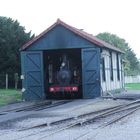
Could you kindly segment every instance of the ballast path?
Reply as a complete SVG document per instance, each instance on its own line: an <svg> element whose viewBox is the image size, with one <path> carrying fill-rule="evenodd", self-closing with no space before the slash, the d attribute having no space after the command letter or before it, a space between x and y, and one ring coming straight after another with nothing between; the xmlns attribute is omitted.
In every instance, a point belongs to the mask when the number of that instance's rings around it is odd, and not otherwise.
<svg viewBox="0 0 140 140"><path fill-rule="evenodd" d="M31 104L31 105L18 108L10 109L6 111L8 112L3 112L2 116L1 114L0 117L0 124L7 123L5 122L12 121L16 121L14 120L20 119L31 116L32 115L36 114L37 111L40 111L46 109L55 107L61 105L71 102L73 101L71 100L63 100L61 101L57 101L51 102L53 101L48 101L40 102L35 104Z"/></svg>
<svg viewBox="0 0 140 140"><path fill-rule="evenodd" d="M38 101L34 102L25 102L17 103L10 105L5 106L0 108L0 114L5 113L16 112L25 111L29 109L34 109L34 108L43 106L52 104L52 101L50 101L46 100L48 101L40 101L36 102Z"/></svg>
<svg viewBox="0 0 140 140"><path fill-rule="evenodd" d="M26 130L39 127L44 126L48 126L63 122L69 121L73 119L73 120L77 119L76 120L79 118L80 119L86 117L88 117L89 121L90 120L89 118L90 114L92 118L92 115L97 115L93 117L95 118L100 116L98 115L102 116L104 115L105 117L105 114L110 115L107 113L118 113L115 111L121 112L119 111L127 110L124 108L129 106L140 102L140 100L136 100L138 101L133 101L130 103L122 105L114 106L116 107L111 107L104 109L100 110L87 113L77 116L75 116L63 119L57 120L56 121L47 123L46 121L46 123L42 123L35 126L31 126L31 127L19 130L20 131ZM97 114L100 113L102 114ZM132 108L131 106L130 108ZM129 109L128 107L127 109ZM135 106L134 107L135 109ZM124 110L121 110L122 109ZM114 111L116 112L113 112ZM87 123L87 120L86 121Z"/></svg>
<svg viewBox="0 0 140 140"><path fill-rule="evenodd" d="M123 112L125 110L133 109L135 107L139 106L140 100L136 100L138 101L135 101L121 105L120 105L113 107L108 108L101 110L88 113L73 117L60 120L52 122L53 123L46 124L48 123L40 124L41 125L31 127L26 129L26 128L22 130L22 129L19 131L24 131L30 129L36 128L39 127L39 128L42 127L46 127L46 129L47 130L43 130L36 132L38 133L32 133L28 135L21 137L18 139L23 139L27 137L34 136L32 135L37 135L41 133L44 133L46 131L47 133L48 134L39 139L43 139L52 136L50 135L55 135L55 134L78 125L79 127L79 125L88 124L89 122L93 122L94 120L101 119L103 117L107 117L113 115L115 113ZM59 128L57 127L59 124ZM47 127L48 125L49 127L48 129ZM48 130L50 132L47 132ZM52 133L51 131L52 129Z"/></svg>
<svg viewBox="0 0 140 140"><path fill-rule="evenodd" d="M92 122L97 119L101 119L102 116L103 118L106 117L113 115L115 114L113 113L121 113L119 112L123 113L122 112L125 114L118 116L120 117L117 117L114 119L110 121L110 117L109 120L107 123L103 124L100 126L98 127L104 127L116 122L117 121L131 114L137 110L140 109L140 100L136 100L138 101L134 101L128 104L117 108L117 107L113 109L109 109L109 110L104 112L104 111L98 114L97 115L83 120L83 119L78 120L77 118L77 121L64 127L63 125L63 128L59 128L59 129L49 134L38 139L39 140L44 139L59 132L70 128L78 125L82 125L86 123L88 123L92 121ZM138 105L133 106L134 104L137 104L138 102ZM124 111L128 111L129 112L124 112ZM132 107L130 107L131 105L132 105ZM128 109L127 107L128 105Z"/></svg>
<svg viewBox="0 0 140 140"><path fill-rule="evenodd" d="M133 115L131 114L138 110L140 110L140 103L139 105L135 105L137 106L131 108L131 107L126 109L126 110L124 109L116 111L116 113L120 112L122 113L117 116L112 118L114 119L109 118L109 120L100 124L99 126L95 128L91 128L88 132L82 134L73 140L78 140L83 139L83 140L85 139L92 140L95 136L101 132L100 128L101 129L102 129L112 124L117 122L118 121L119 121L124 118L130 115ZM103 116L102 115L103 119L104 117L108 117L108 115L110 116L110 114L107 115ZM95 132L97 133L94 133L94 130L98 129L97 130L99 129L100 130ZM89 137L88 134L89 136L92 132L92 137ZM98 118L99 120L100 118L100 117ZM113 115L112 113L111 115Z"/></svg>

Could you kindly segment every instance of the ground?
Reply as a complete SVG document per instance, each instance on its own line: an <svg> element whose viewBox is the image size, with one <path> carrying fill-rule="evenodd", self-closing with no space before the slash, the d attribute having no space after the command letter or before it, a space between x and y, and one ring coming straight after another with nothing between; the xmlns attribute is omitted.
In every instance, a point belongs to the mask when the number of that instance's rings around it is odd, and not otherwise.
<svg viewBox="0 0 140 140"><path fill-rule="evenodd" d="M23 128L29 127L33 125L35 125L39 123L50 122L56 119L61 119L59 118L65 117L86 113L100 109L106 108L112 106L129 102L131 101L120 100L104 99L105 100L99 99L91 99L89 100L75 100L66 104L52 108L44 109L46 110L32 112L28 112L30 115L33 114L32 116L24 117L23 119L7 123L8 124L4 123L3 126L1 124L0 135L0 140L21 140L19 139L26 140L65 140L104 140L139 140L140 134L140 109L129 116L120 120L120 121L106 127L99 127L101 122L94 122L84 126L78 126L67 129L55 134L48 135L56 131L49 131L51 127L43 127L31 129L24 131L19 131ZM26 114L27 112L20 112L17 114ZM10 118L12 118L14 113L10 113ZM102 123L106 123L106 119L103 119ZM0 120L2 120L2 114ZM8 114L7 116L4 118L8 118Z"/></svg>
<svg viewBox="0 0 140 140"><path fill-rule="evenodd" d="M119 122L108 127L95 130L92 130L92 128L96 126L92 125L91 125L80 128L75 128L70 130L64 131L48 138L47 139L48 140L76 140L77 137L78 139L78 134L83 134L89 132L88 136L83 137L78 140L139 140L140 136L140 111L137 111L137 112L130 116L124 119ZM15 136L14 132L8 133L10 134L5 137L4 136L0 136L0 140L5 140L3 139L10 140L14 140L19 139ZM23 140L39 140L39 135L35 136L23 138ZM43 139L43 135L44 136L48 134L44 131L45 132L41 133L42 140L46 140L46 138ZM5 130L4 133L7 133Z"/></svg>
<svg viewBox="0 0 140 140"><path fill-rule="evenodd" d="M23 128L27 128L31 126L46 122L50 122L54 120L58 120L63 118L68 117L79 115L83 113L86 113L100 109L106 108L112 106L129 102L131 101L129 101L117 99L118 100L107 99L101 100L103 99L92 99L88 100L75 100L72 102L52 108L44 109L46 110L36 111L16 112L12 112L6 115L0 115L0 140L21 140L19 139L26 140L65 140L119 140L139 140L140 136L140 109L136 111L132 114L128 116L113 124L106 127L99 127L101 122L106 124L106 119L103 119L103 121L96 121L87 125L81 126L72 127L72 128L61 131L59 133L48 135L55 131L50 131L48 130L52 127L42 127L24 131L19 131ZM123 94L125 94L125 95L129 94L133 94L138 98L140 98L140 96L136 95L140 95L140 90L129 90ZM5 90L0 90L1 95L4 95L6 98L6 95L11 96L10 92L14 92L13 90L7 91L5 94ZM128 84L126 89L133 89L137 87L139 88L140 87L136 84L132 85L133 84ZM13 96L20 99L21 94L17 91ZM1 111L5 109L5 107L1 107L0 110ZM21 119L18 119L14 117L16 116L17 118L18 114ZM16 107L22 104L18 103L19 104L15 104ZM8 105L7 108L8 108L15 105ZM2 120L2 119L6 121L2 123L1 124ZM11 122L7 120L13 119Z"/></svg>
<svg viewBox="0 0 140 140"><path fill-rule="evenodd" d="M139 140L140 138L140 111L137 111L137 112L126 118L125 118L118 122L110 126L103 128L97 129L95 130L96 125L89 125L81 128L77 128L67 131L66 131L62 133L57 134L59 135L53 136L46 140L64 140ZM84 134L88 133L88 135L82 136L84 137L78 139L78 134L81 134L79 133ZM45 140L45 137L44 139L41 140Z"/></svg>

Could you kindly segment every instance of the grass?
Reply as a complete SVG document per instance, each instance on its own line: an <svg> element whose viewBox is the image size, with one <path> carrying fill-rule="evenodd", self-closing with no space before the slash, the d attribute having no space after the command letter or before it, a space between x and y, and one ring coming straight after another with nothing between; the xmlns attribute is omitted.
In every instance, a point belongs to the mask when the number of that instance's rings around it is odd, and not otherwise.
<svg viewBox="0 0 140 140"><path fill-rule="evenodd" d="M7 89L0 89L0 106L12 103L14 103L22 100L20 99L22 98L21 95L21 91L20 90L10 89L5 90Z"/></svg>
<svg viewBox="0 0 140 140"><path fill-rule="evenodd" d="M131 90L140 90L140 83L127 83L129 84L125 84L126 89Z"/></svg>

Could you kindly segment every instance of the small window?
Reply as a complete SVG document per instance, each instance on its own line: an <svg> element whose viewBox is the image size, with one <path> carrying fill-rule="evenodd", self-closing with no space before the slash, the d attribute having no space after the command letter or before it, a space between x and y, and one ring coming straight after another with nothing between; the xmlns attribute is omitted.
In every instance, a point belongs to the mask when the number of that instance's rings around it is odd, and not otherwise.
<svg viewBox="0 0 140 140"><path fill-rule="evenodd" d="M120 82L120 74L119 61L119 56L117 52L117 78Z"/></svg>
<svg viewBox="0 0 140 140"><path fill-rule="evenodd" d="M113 82L113 64L112 57L112 53L110 51L110 58L109 56L110 62L110 78Z"/></svg>
<svg viewBox="0 0 140 140"><path fill-rule="evenodd" d="M105 68L105 61L103 57L102 60L102 77L103 81L106 81Z"/></svg>

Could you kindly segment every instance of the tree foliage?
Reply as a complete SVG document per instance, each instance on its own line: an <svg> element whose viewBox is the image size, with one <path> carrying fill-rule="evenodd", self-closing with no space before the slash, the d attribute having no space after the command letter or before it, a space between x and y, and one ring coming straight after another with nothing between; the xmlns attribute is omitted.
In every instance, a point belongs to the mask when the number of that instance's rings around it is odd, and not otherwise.
<svg viewBox="0 0 140 140"><path fill-rule="evenodd" d="M125 61L125 70L128 75L134 75L139 74L140 68L140 63L136 56L136 55L132 49L131 49L129 45L125 40L126 39L123 39L119 37L116 35L105 32L106 33L101 33L96 36L96 37L105 41L116 47L120 48L123 52L124 50L124 55L122 56Z"/></svg>
<svg viewBox="0 0 140 140"><path fill-rule="evenodd" d="M7 73L13 75L13 76L9 77L10 78L9 81L12 81L14 78L14 72L15 73L20 73L20 55L19 48L26 42L31 39L34 35L31 35L31 32L26 33L25 30L26 29L22 26L20 24L17 20L14 20L10 18L4 17L0 17L0 86L1 88L4 84L4 82L1 77L4 77L5 73Z"/></svg>

